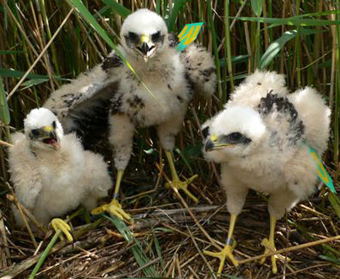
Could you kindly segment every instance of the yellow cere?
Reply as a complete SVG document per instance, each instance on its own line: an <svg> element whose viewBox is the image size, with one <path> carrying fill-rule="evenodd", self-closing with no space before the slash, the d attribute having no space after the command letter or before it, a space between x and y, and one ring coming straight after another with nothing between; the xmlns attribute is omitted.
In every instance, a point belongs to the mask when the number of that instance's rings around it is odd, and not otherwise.
<svg viewBox="0 0 340 279"><path fill-rule="evenodd" d="M51 126L44 126L43 129L45 132L50 132L54 130L55 129Z"/></svg>
<svg viewBox="0 0 340 279"><path fill-rule="evenodd" d="M211 141L216 142L218 140L218 136L213 134L213 135L210 136Z"/></svg>
<svg viewBox="0 0 340 279"><path fill-rule="evenodd" d="M144 33L141 37L141 42L144 43L149 43L150 41L150 36L144 35Z"/></svg>

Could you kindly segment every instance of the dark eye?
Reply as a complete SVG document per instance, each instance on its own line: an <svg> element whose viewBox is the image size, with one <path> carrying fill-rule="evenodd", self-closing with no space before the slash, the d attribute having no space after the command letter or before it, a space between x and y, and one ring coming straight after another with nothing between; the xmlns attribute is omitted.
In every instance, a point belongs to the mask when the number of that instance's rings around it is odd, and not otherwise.
<svg viewBox="0 0 340 279"><path fill-rule="evenodd" d="M56 121L53 121L52 124L52 126L55 130L56 126Z"/></svg>
<svg viewBox="0 0 340 279"><path fill-rule="evenodd" d="M249 144L252 140L244 135L238 132L234 132L229 134L226 136L226 141L233 144Z"/></svg>
<svg viewBox="0 0 340 279"><path fill-rule="evenodd" d="M31 138L38 137L40 133L38 129L32 129L30 135Z"/></svg>
<svg viewBox="0 0 340 279"><path fill-rule="evenodd" d="M133 32L129 32L127 37L127 41L128 40L132 43L136 44L139 43L140 39L138 35L139 34L137 34Z"/></svg>
<svg viewBox="0 0 340 279"><path fill-rule="evenodd" d="M242 134L238 132L235 132L228 135L229 140L235 142L239 142L243 137L243 135Z"/></svg>
<svg viewBox="0 0 340 279"><path fill-rule="evenodd" d="M157 32L153 34L152 34L151 38L152 36L152 41L155 42L159 42L161 39L161 34L159 30L158 32Z"/></svg>
<svg viewBox="0 0 340 279"><path fill-rule="evenodd" d="M203 137L206 138L207 138L207 137L209 134L209 126L205 127L202 131Z"/></svg>

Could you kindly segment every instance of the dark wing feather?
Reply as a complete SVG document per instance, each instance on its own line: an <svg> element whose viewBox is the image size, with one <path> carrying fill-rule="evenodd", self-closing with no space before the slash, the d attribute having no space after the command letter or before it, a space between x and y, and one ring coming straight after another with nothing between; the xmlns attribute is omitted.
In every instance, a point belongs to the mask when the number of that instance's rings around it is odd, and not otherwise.
<svg viewBox="0 0 340 279"><path fill-rule="evenodd" d="M304 138L304 132L305 128L303 123L298 116L298 113L293 104L289 101L287 97L278 97L278 95L271 92L269 92L266 97L262 98L261 99L257 109L260 114L263 118L267 125L272 131L272 140L280 141L281 144L291 146L296 145L301 142Z"/></svg>
<svg viewBox="0 0 340 279"><path fill-rule="evenodd" d="M194 92L207 97L210 97L214 94L216 85L216 69L213 57L203 46L193 43L181 52L180 58L186 70L186 77ZM173 34L169 34L168 38L170 47L176 47L179 42L178 37Z"/></svg>
<svg viewBox="0 0 340 279"><path fill-rule="evenodd" d="M65 133L76 132L81 139L86 148L89 148L99 140L108 129L108 114L110 101L117 91L119 84L121 75L124 65L118 56L113 52L101 63L88 72L80 75L70 83L62 86L58 90L54 91L44 105L44 107L48 108L54 112L62 123Z"/></svg>

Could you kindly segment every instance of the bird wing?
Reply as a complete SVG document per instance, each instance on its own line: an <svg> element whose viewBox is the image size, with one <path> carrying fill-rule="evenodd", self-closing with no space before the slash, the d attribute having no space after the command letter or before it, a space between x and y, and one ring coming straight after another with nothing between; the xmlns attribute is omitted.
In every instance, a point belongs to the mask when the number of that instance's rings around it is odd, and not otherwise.
<svg viewBox="0 0 340 279"><path fill-rule="evenodd" d="M48 100L45 102L44 107L48 108L55 113L61 122L66 133L72 132L76 132L83 142L90 146L105 132L108 126L108 115L110 100L117 91L124 65L120 58L112 51L107 58L100 64L96 66L91 70L80 75L70 83L62 86L51 94ZM99 136L94 138L94 135Z"/></svg>
<svg viewBox="0 0 340 279"><path fill-rule="evenodd" d="M186 48L181 52L180 57L181 61L185 67L186 71L186 77L191 85L194 92L207 97L211 97L215 91L216 83L216 69L213 57L203 46L193 43ZM169 34L169 46L175 48L179 42L177 36L173 34Z"/></svg>
<svg viewBox="0 0 340 279"><path fill-rule="evenodd" d="M288 96L289 101L293 104L297 111L300 119L302 120L305 126L305 131L306 139L307 143L313 147L320 155L327 149L327 145L329 136L330 124L330 116L331 112L330 108L326 105L324 99L318 94L316 90L310 87L305 88L297 91L289 95Z"/></svg>
<svg viewBox="0 0 340 279"><path fill-rule="evenodd" d="M285 85L285 80L284 75L279 74L275 72L271 72L263 71L256 70L253 74L249 75L241 84L237 86L234 92L232 93L230 101L226 105L226 107L236 104L241 105L249 106L255 108L258 104L260 98L266 97L268 93L272 91L276 94L281 97L286 96L288 92L287 88Z"/></svg>
<svg viewBox="0 0 340 279"><path fill-rule="evenodd" d="M280 97L272 92L269 92L266 97L261 98L260 102L257 108L271 134L271 137L269 143L280 148L283 148L289 146L294 146L300 143L304 140L304 132L305 128L303 123L299 117L297 112L293 104L289 101L287 97Z"/></svg>
<svg viewBox="0 0 340 279"><path fill-rule="evenodd" d="M14 144L13 147L9 147L8 157L9 167L9 171L11 175L11 180L14 186L15 191L17 197L22 204L26 207L30 209L34 207L36 199L42 188L41 178L37 169L35 161L35 155L31 151L29 147L29 143L24 134L20 133L15 133L11 136Z"/></svg>

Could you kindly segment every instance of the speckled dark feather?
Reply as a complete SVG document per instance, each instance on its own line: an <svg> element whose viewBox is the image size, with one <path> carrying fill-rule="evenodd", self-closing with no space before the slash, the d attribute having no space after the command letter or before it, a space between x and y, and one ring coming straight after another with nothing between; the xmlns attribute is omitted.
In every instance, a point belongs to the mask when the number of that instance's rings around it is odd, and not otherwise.
<svg viewBox="0 0 340 279"><path fill-rule="evenodd" d="M289 115L289 120L290 126L288 135L289 139L288 139L290 144L293 145L297 144L304 136L304 130L305 128L303 122L298 118L298 113L293 104L289 101L287 97L278 97L278 94L274 94L271 90L267 95L267 96L261 99L260 103L257 108L259 113L264 117L268 116L267 115L276 111L285 115ZM273 131L273 139L276 135L276 131Z"/></svg>

